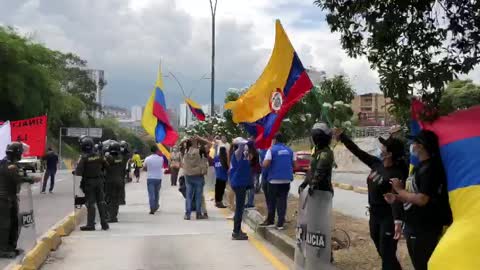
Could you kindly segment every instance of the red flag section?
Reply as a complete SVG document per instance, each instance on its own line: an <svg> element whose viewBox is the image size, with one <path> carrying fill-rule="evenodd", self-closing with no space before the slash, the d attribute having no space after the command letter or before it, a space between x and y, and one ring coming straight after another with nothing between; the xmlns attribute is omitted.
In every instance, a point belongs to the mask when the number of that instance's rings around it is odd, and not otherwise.
<svg viewBox="0 0 480 270"><path fill-rule="evenodd" d="M40 116L32 118L23 120L13 121L10 122L11 130L11 137L12 141L19 141L24 143L30 146L29 153L23 156L44 156L46 147L47 125L47 116Z"/></svg>

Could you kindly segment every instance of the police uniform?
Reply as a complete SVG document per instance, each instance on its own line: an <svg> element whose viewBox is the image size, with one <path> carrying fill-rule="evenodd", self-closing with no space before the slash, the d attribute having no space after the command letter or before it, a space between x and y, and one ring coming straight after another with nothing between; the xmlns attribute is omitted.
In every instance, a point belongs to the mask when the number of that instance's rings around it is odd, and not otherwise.
<svg viewBox="0 0 480 270"><path fill-rule="evenodd" d="M104 179L103 172L108 166L108 164L104 158L97 153L88 153L82 155L77 165L75 173L77 176L81 176L84 183L84 191L86 195L87 207L88 212L87 219L87 226L80 228L83 230L95 230L95 205L96 203L99 211L102 229L106 230L109 228L106 217L106 205L104 191L103 192L104 184Z"/></svg>
<svg viewBox="0 0 480 270"><path fill-rule="evenodd" d="M124 174L124 164L123 157L118 154L116 155L109 155L106 159L109 165L106 169L106 174L105 179L106 181L105 188L107 207L109 219L109 222L117 222L117 218L121 197L122 190L125 185L122 185Z"/></svg>
<svg viewBox="0 0 480 270"><path fill-rule="evenodd" d="M0 258L13 258L20 252L16 249L20 231L19 228L18 217L19 207L17 195L20 189L22 183L33 183L32 178L20 175L20 172L13 161L7 157L0 161Z"/></svg>
<svg viewBox="0 0 480 270"><path fill-rule="evenodd" d="M334 157L333 152L328 146L321 149L315 148L312 157L310 168L310 170L301 186L302 189L307 187L309 185L313 189L318 190L329 191L333 193L333 188L331 180L332 176L332 172L334 161Z"/></svg>

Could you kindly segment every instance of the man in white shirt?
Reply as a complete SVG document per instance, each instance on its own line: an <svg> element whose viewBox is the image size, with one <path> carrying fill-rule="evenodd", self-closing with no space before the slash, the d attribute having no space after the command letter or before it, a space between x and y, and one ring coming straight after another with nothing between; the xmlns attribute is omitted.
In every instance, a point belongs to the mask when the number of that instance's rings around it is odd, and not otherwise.
<svg viewBox="0 0 480 270"><path fill-rule="evenodd" d="M158 155L158 148L155 144L151 149L152 154L145 159L144 164L143 170L147 171L147 185L149 198L150 210L150 214L153 215L159 208L159 192L161 187L161 183L163 176L163 166L165 161L163 156Z"/></svg>

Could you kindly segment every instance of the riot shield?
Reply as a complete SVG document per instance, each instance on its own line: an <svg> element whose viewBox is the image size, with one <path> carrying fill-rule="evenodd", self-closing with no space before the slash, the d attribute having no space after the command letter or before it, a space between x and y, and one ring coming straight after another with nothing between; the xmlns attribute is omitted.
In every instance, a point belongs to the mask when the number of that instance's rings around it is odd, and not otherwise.
<svg viewBox="0 0 480 270"><path fill-rule="evenodd" d="M305 270L306 241L305 243L306 238L307 226L307 212L306 205L307 207L308 190L304 189L301 194L299 194L298 216L296 232L296 241L294 261L295 265L295 270Z"/></svg>
<svg viewBox="0 0 480 270"><path fill-rule="evenodd" d="M18 195L18 221L12 229L11 233L14 235L18 235L18 239L17 248L27 251L31 250L36 244L37 236L35 224L35 220L31 184L27 183L23 183L20 188Z"/></svg>
<svg viewBox="0 0 480 270"><path fill-rule="evenodd" d="M333 197L332 193L328 191L312 190L308 196L306 211L307 225L307 231L305 236L306 250L305 270L315 270L319 269L326 270L334 268L331 263L331 244L332 246L331 233L332 197Z"/></svg>

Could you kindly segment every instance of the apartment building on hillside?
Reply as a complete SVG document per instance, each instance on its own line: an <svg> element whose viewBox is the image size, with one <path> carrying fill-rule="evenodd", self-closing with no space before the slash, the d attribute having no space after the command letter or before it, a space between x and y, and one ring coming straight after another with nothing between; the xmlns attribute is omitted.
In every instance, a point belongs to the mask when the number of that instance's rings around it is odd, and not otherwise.
<svg viewBox="0 0 480 270"><path fill-rule="evenodd" d="M388 125L392 124L393 119L388 111L390 100L389 98L385 98L383 94L379 93L366 93L368 94L357 95L352 102L351 107L355 115L358 117L360 125L367 126L371 125L380 126Z"/></svg>

